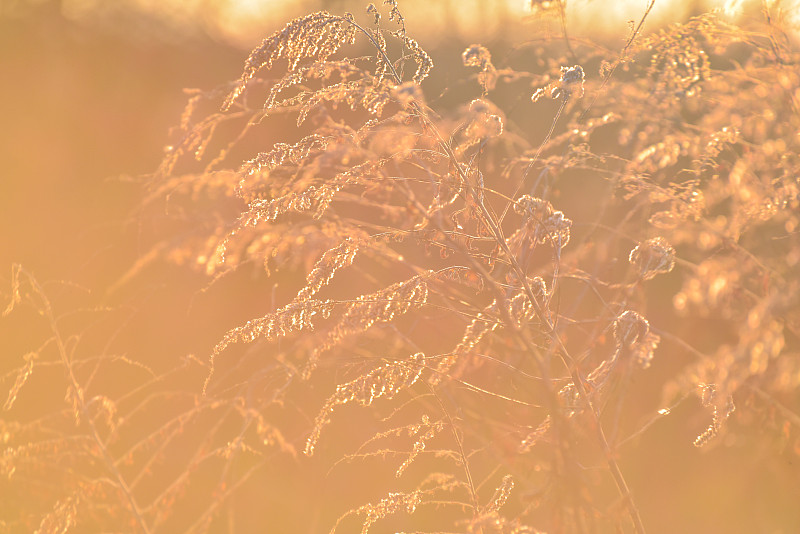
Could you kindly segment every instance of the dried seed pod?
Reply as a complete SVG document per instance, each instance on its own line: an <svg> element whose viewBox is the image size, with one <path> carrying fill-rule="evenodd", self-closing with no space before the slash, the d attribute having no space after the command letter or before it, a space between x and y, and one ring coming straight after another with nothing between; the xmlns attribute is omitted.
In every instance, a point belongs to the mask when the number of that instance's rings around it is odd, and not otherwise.
<svg viewBox="0 0 800 534"><path fill-rule="evenodd" d="M628 352L633 360L642 368L648 368L653 358L654 352L661 338L650 331L650 327L648 321L638 313L629 310L622 313L616 320L614 324L614 334L618 349Z"/></svg>
<svg viewBox="0 0 800 534"><path fill-rule="evenodd" d="M670 272L674 268L675 260L675 250L666 240L660 237L656 237L639 244L632 250L629 256L629 262L637 268L638 276L643 280L648 280L653 278L658 274Z"/></svg>

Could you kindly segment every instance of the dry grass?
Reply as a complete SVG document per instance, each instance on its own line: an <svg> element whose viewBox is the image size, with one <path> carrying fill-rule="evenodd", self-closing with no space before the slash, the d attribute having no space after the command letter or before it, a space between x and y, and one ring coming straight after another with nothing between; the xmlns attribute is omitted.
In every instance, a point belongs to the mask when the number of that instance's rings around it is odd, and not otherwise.
<svg viewBox="0 0 800 534"><path fill-rule="evenodd" d="M197 301L225 303L202 354L176 355L166 362L108 349L95 328L112 309L61 309L32 273L14 265L5 321L33 309L44 339L2 382L8 394L0 430L4 495L0 519L12 531L250 532L375 532L384 531L504 533L669 531L669 516L655 504L684 490L636 475L643 465L674 455L672 470L732 450L777 469L800 452L800 352L800 180L800 80L797 50L773 20L738 29L709 13L651 34L645 31L646 11L619 51L569 38L561 2L535 2L535 17L554 17L564 32L555 39L522 43L500 61L482 44L464 50L460 105L438 110L423 81L435 70L431 57L409 34L395 1L358 16L316 13L294 20L252 50L239 80L214 90L193 92L159 171L148 179L146 199L133 219L151 248L112 291L145 291L140 280L153 265L175 264ZM800 528L800 517L788 507L761 519L765 532ZM14 416L17 404L39 394L36 417ZM787 470L775 490L800 489Z"/></svg>

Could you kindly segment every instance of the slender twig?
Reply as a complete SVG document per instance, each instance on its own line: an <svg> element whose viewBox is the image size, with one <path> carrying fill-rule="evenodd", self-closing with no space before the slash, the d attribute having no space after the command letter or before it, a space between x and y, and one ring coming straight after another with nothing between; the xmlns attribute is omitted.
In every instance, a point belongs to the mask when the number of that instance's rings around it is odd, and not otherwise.
<svg viewBox="0 0 800 534"><path fill-rule="evenodd" d="M119 488L125 496L134 517L139 527L145 534L149 534L150 530L131 490L99 434L84 397L84 391L79 384L74 372L65 343L62 337L50 302L43 289L32 275L26 272L29 282L41 299L44 313L54 337L60 357L69 381L69 386L80 410L81 414L89 427L92 438L99 450L106 468L113 476Z"/></svg>

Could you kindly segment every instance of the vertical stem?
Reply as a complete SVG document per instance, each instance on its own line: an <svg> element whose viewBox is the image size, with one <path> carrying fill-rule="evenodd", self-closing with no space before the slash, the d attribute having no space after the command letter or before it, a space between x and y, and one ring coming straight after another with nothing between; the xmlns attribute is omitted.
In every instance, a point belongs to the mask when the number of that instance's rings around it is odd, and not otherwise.
<svg viewBox="0 0 800 534"><path fill-rule="evenodd" d="M150 530L133 495L131 490L115 463L102 440L92 418L84 399L84 393L76 378L63 340L59 332L56 320L49 300L41 287L31 274L25 273L31 284L42 299L45 314L47 318L69 381L69 385L79 405L82 415L86 421L91 432L91 436L97 445L108 470L113 476L118 486L125 496L132 512L140 528L145 534L149 534Z"/></svg>

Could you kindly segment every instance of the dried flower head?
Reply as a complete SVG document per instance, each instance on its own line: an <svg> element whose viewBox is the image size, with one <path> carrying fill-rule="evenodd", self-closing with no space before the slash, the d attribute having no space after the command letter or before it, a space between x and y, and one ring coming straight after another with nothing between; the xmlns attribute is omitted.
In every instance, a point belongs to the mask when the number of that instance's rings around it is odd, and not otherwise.
<svg viewBox="0 0 800 534"><path fill-rule="evenodd" d="M483 67L486 63L491 61L491 56L488 50L484 46L477 44L472 44L462 53L462 61L464 66L471 67Z"/></svg>
<svg viewBox="0 0 800 534"><path fill-rule="evenodd" d="M527 195L523 195L515 201L514 211L523 216L523 221L519 230L509 237L507 241L510 248L521 252L527 248L524 243L533 244L544 244L550 242L559 249L567 245L570 238L570 229L572 225L572 221L564 216L563 212L554 209L549 201Z"/></svg>
<svg viewBox="0 0 800 534"><path fill-rule="evenodd" d="M639 244L632 250L629 256L629 262L637 269L639 278L646 281L653 278L658 274L670 272L674 268L675 260L675 250L666 240L660 237L656 237Z"/></svg>
<svg viewBox="0 0 800 534"><path fill-rule="evenodd" d="M660 341L660 337L650 331L650 326L648 321L638 313L628 310L619 315L614 323L614 334L618 349L629 353L634 362L642 368L648 368L654 356L654 351Z"/></svg>
<svg viewBox="0 0 800 534"><path fill-rule="evenodd" d="M561 76L560 80L562 84L562 89L565 91L569 91L576 90L579 98L583 96L584 90L583 86L585 78L585 74L583 68L579 65L575 65L571 67L561 67Z"/></svg>
<svg viewBox="0 0 800 534"><path fill-rule="evenodd" d="M482 87L484 94L495 88L497 81L497 71L492 62L490 52L484 46L477 44L472 44L462 54L462 62L465 67L477 67L481 69L478 75L478 80Z"/></svg>
<svg viewBox="0 0 800 534"><path fill-rule="evenodd" d="M561 67L561 73L559 81L552 83L545 87L537 90L531 97L532 102L536 102L543 97L546 96L552 99L560 99L565 102L569 100L574 96L581 98L584 94L584 88L585 74L583 68L579 65L575 65L571 67Z"/></svg>
<svg viewBox="0 0 800 534"><path fill-rule="evenodd" d="M504 122L501 110L496 106L487 100L483 99L475 99L470 103L469 110L469 121L465 129L465 134L468 138L475 139L489 138L500 136L503 132Z"/></svg>

